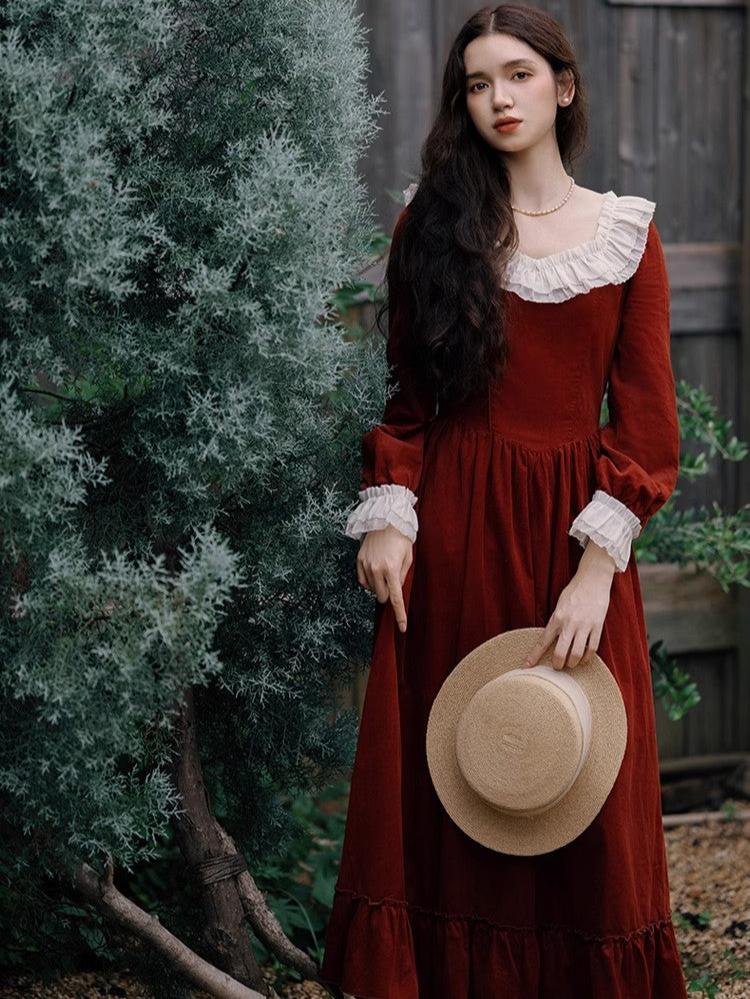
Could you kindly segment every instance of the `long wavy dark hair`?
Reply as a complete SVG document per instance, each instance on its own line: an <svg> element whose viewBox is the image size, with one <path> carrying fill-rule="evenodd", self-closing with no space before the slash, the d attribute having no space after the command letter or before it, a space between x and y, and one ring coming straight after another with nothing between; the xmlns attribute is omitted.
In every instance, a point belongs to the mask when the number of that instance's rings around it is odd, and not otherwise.
<svg viewBox="0 0 750 999"><path fill-rule="evenodd" d="M587 101L574 52L560 24L543 9L504 3L494 8L482 8L466 21L452 45L444 71L440 109L421 151L421 174L416 192L399 221L399 238L393 240L385 275L386 289L397 285L412 299L408 304L414 353L426 370L440 399L459 404L501 378L506 365L505 294L499 281L507 261L518 245L518 235L510 202L510 181L501 155L480 136L466 108L464 49L474 38L495 32L508 33L527 43L549 62L554 73L569 68L575 83L574 101L558 109L555 127L561 158L566 167L585 150L588 119ZM376 321L381 333L385 333L382 320L389 304L386 298L378 309Z"/></svg>

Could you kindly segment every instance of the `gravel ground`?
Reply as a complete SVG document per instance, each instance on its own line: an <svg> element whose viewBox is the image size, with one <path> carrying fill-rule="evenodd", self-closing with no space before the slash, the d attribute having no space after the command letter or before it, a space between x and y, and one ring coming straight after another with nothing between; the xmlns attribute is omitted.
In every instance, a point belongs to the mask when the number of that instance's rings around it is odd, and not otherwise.
<svg viewBox="0 0 750 999"><path fill-rule="evenodd" d="M700 983L700 988L690 994L707 999L750 999L750 820L727 822L718 819L702 824L676 826L665 831L669 861L672 908L683 965L687 977ZM152 994L124 971L117 973L83 973L65 976L53 985L41 985L28 977L0 980L0 999L100 999L105 996L126 999L154 999ZM315 982L289 984L278 993L283 999L329 999L330 993ZM212 999L205 992L193 991L193 999ZM746 807L746 802L734 801L737 808Z"/></svg>
<svg viewBox="0 0 750 999"><path fill-rule="evenodd" d="M15 978L4 983L0 979L0 999L101 999L105 997L119 997L123 999L155 999L153 992L143 986L125 971L119 972L83 972L62 977L56 983L44 985L27 976ZM283 999L331 999L331 993L314 981L290 984L277 993ZM192 999L212 999L211 995L200 990L195 990L191 993Z"/></svg>
<svg viewBox="0 0 750 999"><path fill-rule="evenodd" d="M677 826L665 831L669 861L672 911L684 970L688 978L702 981L704 991L695 994L725 999L750 999L750 820L727 822L715 820L702 824ZM732 801L738 809L748 806L746 801Z"/></svg>

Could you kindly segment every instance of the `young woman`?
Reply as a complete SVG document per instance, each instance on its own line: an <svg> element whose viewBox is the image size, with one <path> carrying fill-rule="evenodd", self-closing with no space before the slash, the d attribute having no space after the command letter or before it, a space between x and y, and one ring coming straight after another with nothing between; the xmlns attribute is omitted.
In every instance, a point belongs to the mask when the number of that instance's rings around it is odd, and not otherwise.
<svg viewBox="0 0 750 999"><path fill-rule="evenodd" d="M423 149L421 181L397 221L388 262L389 318L388 356L397 384L382 421L364 436L360 503L348 518L347 535L361 540L357 561L358 582L377 595L373 654L352 779L345 839L321 977L360 999L677 999L687 996L671 917L649 657L637 568L631 542L675 490L680 443L670 348L668 279L652 200L576 186L564 165L581 149L586 132L586 101L575 57L559 23L536 7L503 5L478 11L462 28L448 56L440 111ZM544 626L530 665L551 647L554 668L573 669L597 650L617 679L629 718L627 747L615 785L594 822L565 847L537 856L508 855L486 848L462 832L446 813L429 779L424 736L432 700L450 671L471 649L505 629ZM610 422L598 426L605 388Z"/></svg>

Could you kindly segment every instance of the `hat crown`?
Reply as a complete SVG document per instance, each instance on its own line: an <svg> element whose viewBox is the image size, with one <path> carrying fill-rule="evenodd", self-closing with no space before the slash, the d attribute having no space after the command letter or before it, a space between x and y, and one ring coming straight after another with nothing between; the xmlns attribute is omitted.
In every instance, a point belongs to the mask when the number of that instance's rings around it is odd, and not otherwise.
<svg viewBox="0 0 750 999"><path fill-rule="evenodd" d="M487 848L518 855L533 855L548 852L569 843L592 823L612 790L624 756L628 737L628 721L623 698L614 674L597 652L573 669L556 670L545 651L536 667L518 669L521 662L539 645L546 629L537 626L505 630L474 647L448 672L432 702L425 734L425 747L431 780L447 813L463 832ZM488 761L504 752L506 769L523 754L534 756L525 740L527 728L518 729L519 718L544 733L545 739L561 731L566 750L550 763L548 769L559 773L553 780L559 788L570 787L555 804L543 808L544 800L554 798L553 790L536 790L536 803L542 802L542 813L532 814L522 800L510 801L507 793L497 794L497 779L487 779ZM482 720L479 699L474 708L463 715L477 691L504 675L515 682L502 688L504 694L520 690L522 697L545 690L548 697L541 699L542 712L529 710L530 695L524 711L518 707L497 753L497 729ZM482 754L469 745L475 726L489 733ZM570 785L575 760L576 730L583 740L578 760L581 769ZM553 687L572 698L573 707L556 693L557 704L547 711ZM458 764L459 752L465 771L473 782L469 783ZM521 772L521 788L527 779ZM549 685L541 688L540 677Z"/></svg>
<svg viewBox="0 0 750 999"><path fill-rule="evenodd" d="M455 737L456 760L464 780L489 806L508 814L528 816L542 813L560 801L571 789L586 762L591 744L592 713L585 691L571 675L545 664L530 668L513 668L481 685L462 710L457 723Z"/></svg>

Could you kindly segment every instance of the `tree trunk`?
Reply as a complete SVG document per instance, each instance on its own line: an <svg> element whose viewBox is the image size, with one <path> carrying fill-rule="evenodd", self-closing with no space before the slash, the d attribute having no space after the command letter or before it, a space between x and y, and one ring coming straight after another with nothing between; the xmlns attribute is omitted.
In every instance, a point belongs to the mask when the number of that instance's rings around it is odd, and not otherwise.
<svg viewBox="0 0 750 999"><path fill-rule="evenodd" d="M192 689L187 689L181 712L180 754L175 769L176 784L182 799L182 813L173 819L178 845L200 887L205 917L203 942L215 963L235 979L250 987L266 991L262 975L251 946L236 878L247 867L239 853L229 855L217 831L203 778L195 727L194 699Z"/></svg>
<svg viewBox="0 0 750 999"><path fill-rule="evenodd" d="M320 970L310 956L293 944L285 934L277 918L267 905L265 897L258 887L249 871L245 870L237 876L237 886L249 922L255 934L274 955L284 964L295 969L308 980L318 980ZM214 818L216 830L223 844L226 855L231 856L238 852L233 839Z"/></svg>

